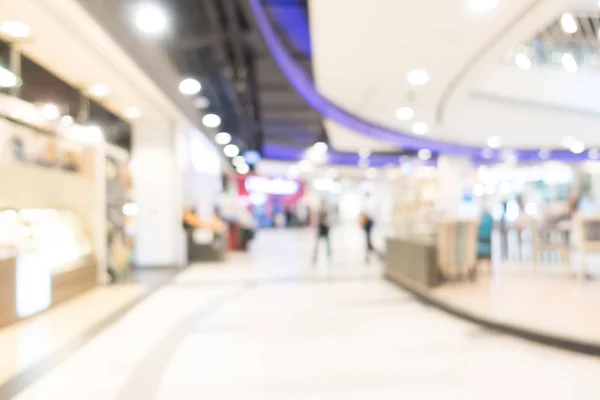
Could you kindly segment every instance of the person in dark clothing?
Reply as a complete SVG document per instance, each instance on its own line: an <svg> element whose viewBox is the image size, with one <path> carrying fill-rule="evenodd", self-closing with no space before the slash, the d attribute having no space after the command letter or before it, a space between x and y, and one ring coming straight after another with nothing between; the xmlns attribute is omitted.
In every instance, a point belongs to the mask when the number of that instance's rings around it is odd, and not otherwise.
<svg viewBox="0 0 600 400"><path fill-rule="evenodd" d="M318 255L319 246L320 240L325 240L327 248L327 253L328 257L331 257L331 246L329 233L330 229L330 220L329 215L326 204L323 203L319 212L317 216L317 240L315 248L314 256L314 260L316 263Z"/></svg>
<svg viewBox="0 0 600 400"><path fill-rule="evenodd" d="M374 253L374 247L372 243L372 236L371 236L373 225L373 220L367 212L362 212L360 216L360 222L361 226L365 233L366 245L366 262L369 262L369 258L370 254Z"/></svg>

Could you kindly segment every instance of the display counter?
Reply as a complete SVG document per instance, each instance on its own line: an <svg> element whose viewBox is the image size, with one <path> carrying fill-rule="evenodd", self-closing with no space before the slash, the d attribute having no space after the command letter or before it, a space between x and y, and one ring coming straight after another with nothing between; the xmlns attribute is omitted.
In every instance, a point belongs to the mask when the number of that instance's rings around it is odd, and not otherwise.
<svg viewBox="0 0 600 400"><path fill-rule="evenodd" d="M71 212L51 209L30 209L14 210L0 210L0 327L36 314L52 306L68 299L96 285L97 281L96 263L92 254L90 242L77 216Z"/></svg>
<svg viewBox="0 0 600 400"><path fill-rule="evenodd" d="M385 273L387 278L405 284L415 284L420 286L429 288L437 286L442 283L442 277L438 265L438 250L435 238L423 237L421 238L388 238L386 246L387 251L386 260L387 265Z"/></svg>
<svg viewBox="0 0 600 400"><path fill-rule="evenodd" d="M227 234L206 229L186 229L188 261L191 263L194 262L221 261L225 260L227 247Z"/></svg>

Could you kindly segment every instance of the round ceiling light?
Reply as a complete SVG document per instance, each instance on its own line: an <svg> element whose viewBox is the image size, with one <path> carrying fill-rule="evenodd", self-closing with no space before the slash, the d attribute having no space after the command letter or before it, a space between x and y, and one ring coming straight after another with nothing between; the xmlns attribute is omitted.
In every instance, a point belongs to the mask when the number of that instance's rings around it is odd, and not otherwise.
<svg viewBox="0 0 600 400"><path fill-rule="evenodd" d="M420 122L414 122L412 126L412 132L417 135L423 135L427 133L428 131L428 126L426 123Z"/></svg>
<svg viewBox="0 0 600 400"><path fill-rule="evenodd" d="M496 8L499 4L501 0L468 0L468 6L471 11L477 13L483 13L488 12Z"/></svg>
<svg viewBox="0 0 600 400"><path fill-rule="evenodd" d="M418 151L418 158L423 161L431 160L432 154L431 150L427 149L422 149Z"/></svg>
<svg viewBox="0 0 600 400"><path fill-rule="evenodd" d="M187 95L194 95L200 92L200 91L202 87L199 81L195 79L191 78L186 78L181 81L179 85L179 90L182 94Z"/></svg>
<svg viewBox="0 0 600 400"><path fill-rule="evenodd" d="M580 154L584 152L585 150L585 145L583 142L579 141L574 141L569 147L570 151L574 153L575 154Z"/></svg>
<svg viewBox="0 0 600 400"><path fill-rule="evenodd" d="M42 115L46 120L51 121L57 120L60 116L60 111L57 105L51 103L47 103L42 106L41 111Z"/></svg>
<svg viewBox="0 0 600 400"><path fill-rule="evenodd" d="M578 30L578 24L575 18L572 14L568 13L564 13L561 17L560 22L561 28L565 33L569 34L573 34L577 32Z"/></svg>
<svg viewBox="0 0 600 400"><path fill-rule="evenodd" d="M539 149L538 155L540 159L545 160L549 159L549 158L551 154L550 150L545 149L541 149L540 151Z"/></svg>
<svg viewBox="0 0 600 400"><path fill-rule="evenodd" d="M74 121L73 117L69 115L64 115L61 119L60 121L62 125L68 127L73 125Z"/></svg>
<svg viewBox="0 0 600 400"><path fill-rule="evenodd" d="M206 114L202 119L203 124L207 127L210 128L215 128L221 125L221 119L218 115L210 113L212 114Z"/></svg>
<svg viewBox="0 0 600 400"><path fill-rule="evenodd" d="M429 81L430 77L428 72L426 70L422 69L416 69L412 71L407 75L407 79L410 84L414 86L420 86L425 84Z"/></svg>
<svg viewBox="0 0 600 400"><path fill-rule="evenodd" d="M226 145L230 143L232 139L231 135L227 132L220 132L215 135L215 142L220 145Z"/></svg>
<svg viewBox="0 0 600 400"><path fill-rule="evenodd" d="M597 160L599 157L600 159L600 150L597 148L593 148L588 151L588 156L590 159Z"/></svg>
<svg viewBox="0 0 600 400"><path fill-rule="evenodd" d="M415 115L415 111L412 108L408 107L401 107L396 110L396 116L399 120L404 121L408 121L413 119Z"/></svg>
<svg viewBox="0 0 600 400"><path fill-rule="evenodd" d="M246 164L242 164L236 168L236 171L241 175L245 175L249 173L250 169L250 167Z"/></svg>
<svg viewBox="0 0 600 400"><path fill-rule="evenodd" d="M244 164L246 164L246 162L243 156L238 155L233 158L232 163L235 167L238 167Z"/></svg>
<svg viewBox="0 0 600 400"><path fill-rule="evenodd" d="M18 86L22 83L19 77L17 77L14 73L7 69L1 66L0 67L0 87L7 88Z"/></svg>
<svg viewBox="0 0 600 400"><path fill-rule="evenodd" d="M225 146L223 151L226 156L232 158L238 156L240 152L238 147L236 145L232 144L229 144Z"/></svg>
<svg viewBox="0 0 600 400"><path fill-rule="evenodd" d="M359 157L362 159L366 159L370 157L371 153L371 151L370 150L366 148L363 148L359 150Z"/></svg>
<svg viewBox="0 0 600 400"><path fill-rule="evenodd" d="M5 20L0 23L0 31L6 35L15 38L25 38L31 36L31 30L29 26L22 22L13 20Z"/></svg>
<svg viewBox="0 0 600 400"><path fill-rule="evenodd" d="M156 4L150 3L146 3L138 6L134 11L134 23L137 28L144 33L151 35L158 35L163 33L167 30L169 23L167 14L163 8Z"/></svg>

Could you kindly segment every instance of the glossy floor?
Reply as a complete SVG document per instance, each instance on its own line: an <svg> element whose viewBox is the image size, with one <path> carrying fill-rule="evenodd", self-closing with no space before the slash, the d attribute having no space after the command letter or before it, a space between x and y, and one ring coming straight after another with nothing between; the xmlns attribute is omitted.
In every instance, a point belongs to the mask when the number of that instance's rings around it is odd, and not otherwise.
<svg viewBox="0 0 600 400"><path fill-rule="evenodd" d="M200 265L188 269L82 347L75 354L29 385L16 397L20 400L47 399L141 399L366 399L505 399L509 398L600 399L600 360L530 343L483 329L421 304L408 294L380 278L380 267L374 264L365 265L360 232L342 229L333 231L333 259L328 263L324 259L315 265L311 262L315 234L304 231L282 231L260 232L250 255L236 255L223 265Z"/></svg>

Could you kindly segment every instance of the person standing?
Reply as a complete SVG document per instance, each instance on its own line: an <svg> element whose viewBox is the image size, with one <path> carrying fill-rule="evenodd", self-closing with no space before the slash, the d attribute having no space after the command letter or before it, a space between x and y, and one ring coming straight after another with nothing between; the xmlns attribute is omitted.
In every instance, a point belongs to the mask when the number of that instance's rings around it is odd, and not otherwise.
<svg viewBox="0 0 600 400"><path fill-rule="evenodd" d="M331 257L330 227L330 218L326 203L322 202L320 209L317 216L317 240L315 248L314 257L314 262L316 262L318 257L319 247L320 242L323 240L326 242L327 250L327 254L330 259Z"/></svg>
<svg viewBox="0 0 600 400"><path fill-rule="evenodd" d="M373 220L370 215L366 212L362 212L360 216L360 223L363 230L364 230L366 242L366 261L368 264L370 254L374 252L374 247L372 243L372 236Z"/></svg>

